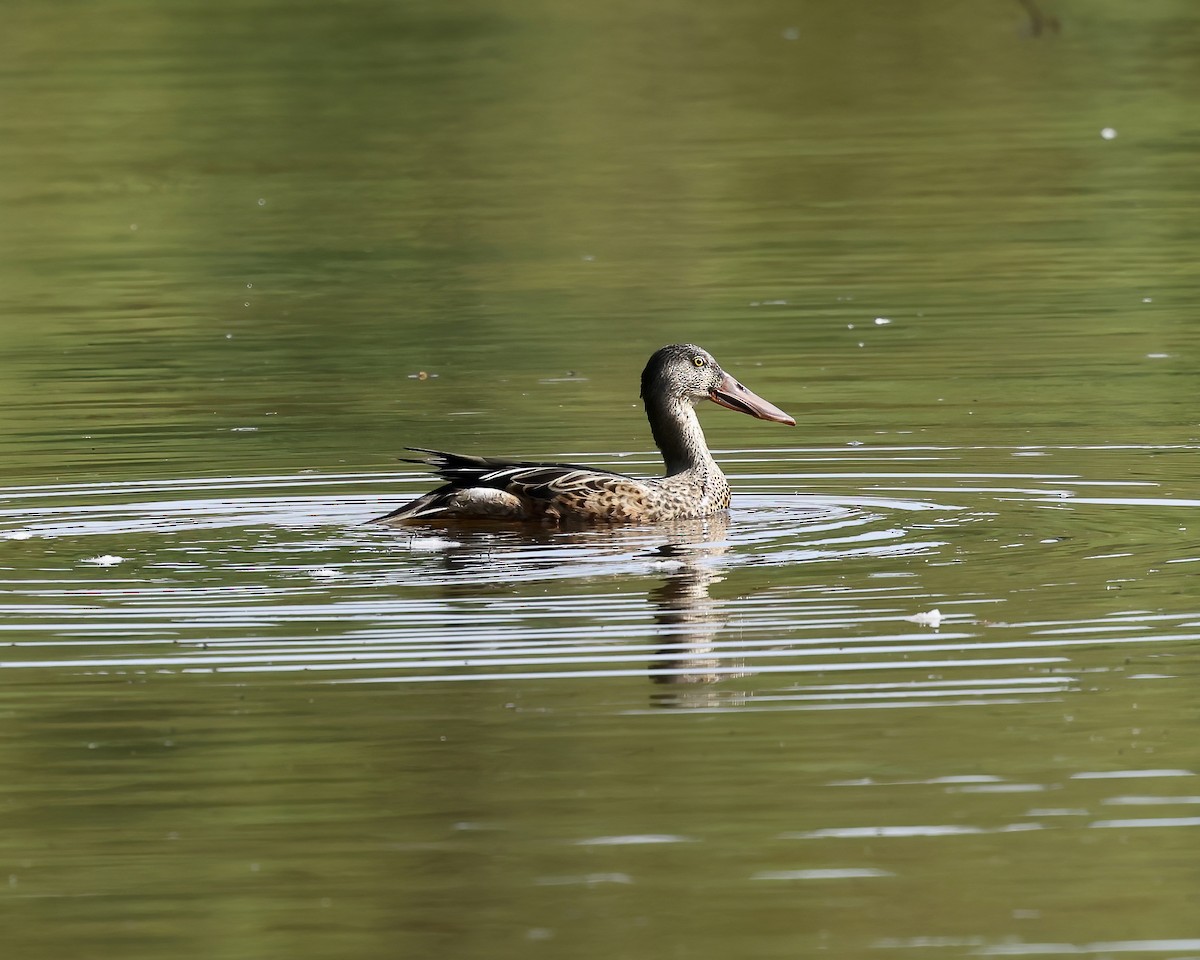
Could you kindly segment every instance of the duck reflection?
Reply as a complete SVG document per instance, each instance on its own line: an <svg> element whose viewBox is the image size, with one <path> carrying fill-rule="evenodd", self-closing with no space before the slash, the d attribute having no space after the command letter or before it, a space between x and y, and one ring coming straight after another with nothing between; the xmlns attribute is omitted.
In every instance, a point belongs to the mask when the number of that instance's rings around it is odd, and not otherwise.
<svg viewBox="0 0 1200 960"><path fill-rule="evenodd" d="M655 567L664 574L663 582L648 593L663 640L649 668L649 676L654 683L666 686L712 683L729 675L719 671L720 659L714 652L714 640L723 628L727 618L710 594L710 587L724 579L712 561L730 549L726 538L728 519L722 515L690 526L677 525L668 532L668 540L649 552ZM674 697L660 697L665 706Z"/></svg>
<svg viewBox="0 0 1200 960"><path fill-rule="evenodd" d="M452 578L440 585L444 596L477 599L481 590L508 593L514 581L529 576L532 567L547 581L569 578L632 579L650 572L662 580L645 594L653 614L658 642L645 671L656 688L653 703L665 707L709 706L716 702L716 690L708 685L730 677L729 660L718 655L716 639L729 619L722 604L710 596L710 587L724 580L726 565L719 559L732 548L727 539L729 518L723 513L708 518L637 527L558 529L529 528L516 531L460 523L438 529L438 536L411 541L409 549L430 551L429 562Z"/></svg>

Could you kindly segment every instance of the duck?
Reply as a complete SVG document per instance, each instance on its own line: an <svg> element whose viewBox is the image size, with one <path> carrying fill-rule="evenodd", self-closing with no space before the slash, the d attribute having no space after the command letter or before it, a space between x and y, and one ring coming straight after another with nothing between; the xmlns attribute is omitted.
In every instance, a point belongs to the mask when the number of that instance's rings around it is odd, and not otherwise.
<svg viewBox="0 0 1200 960"><path fill-rule="evenodd" d="M492 520L560 525L640 523L704 519L727 510L731 499L730 486L708 448L695 408L704 400L759 419L795 426L794 418L747 388L723 369L708 351L690 342L663 346L651 356L641 375L641 396L654 441L664 460L665 475L655 478L639 478L586 465L527 461L452 453L421 447L405 448L424 456L404 461L431 467L445 483L374 521L391 525L464 520Z"/></svg>

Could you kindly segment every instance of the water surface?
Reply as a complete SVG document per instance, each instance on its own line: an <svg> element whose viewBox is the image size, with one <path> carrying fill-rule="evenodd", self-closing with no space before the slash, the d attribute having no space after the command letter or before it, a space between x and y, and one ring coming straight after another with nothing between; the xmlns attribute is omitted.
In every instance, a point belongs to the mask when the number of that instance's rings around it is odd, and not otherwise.
<svg viewBox="0 0 1200 960"><path fill-rule="evenodd" d="M1194 230L1194 64L1200 21L1187 3L1049 5L1038 22L1018 3L900 11L892 4L547 4L156 5L115 0L72 11L16 7L6 28L0 149L0 347L0 678L4 684L0 847L8 948L23 957L754 957L1189 956L1200 953L1195 867L1200 810L1194 685L1200 670ZM673 340L699 341L750 387L797 417L794 431L706 406L701 419L735 490L731 514L702 523L580 531L490 527L389 529L367 523L431 482L398 458L405 444L583 462L645 475L658 469L636 393L648 353Z"/></svg>

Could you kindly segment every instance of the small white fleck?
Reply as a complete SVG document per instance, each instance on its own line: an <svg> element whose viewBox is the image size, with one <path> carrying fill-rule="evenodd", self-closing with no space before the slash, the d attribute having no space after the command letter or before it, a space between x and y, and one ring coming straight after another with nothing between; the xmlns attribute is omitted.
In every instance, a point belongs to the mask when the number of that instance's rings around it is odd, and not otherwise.
<svg viewBox="0 0 1200 960"><path fill-rule="evenodd" d="M253 287L253 283L247 283L246 286L247 289L252 289Z"/></svg>
<svg viewBox="0 0 1200 960"><path fill-rule="evenodd" d="M1109 127L1105 127L1100 132L1101 137L1106 140L1114 140L1117 136L1117 132L1115 128Z"/></svg>
<svg viewBox="0 0 1200 960"><path fill-rule="evenodd" d="M1142 303L1152 303L1153 301L1151 297L1143 297L1141 300Z"/></svg>
<svg viewBox="0 0 1200 960"><path fill-rule="evenodd" d="M593 254L585 254L580 258L585 262L594 262L596 258Z"/></svg>
<svg viewBox="0 0 1200 960"><path fill-rule="evenodd" d="M230 428L230 432L257 432L260 428L253 426L242 426L238 427Z"/></svg>
<svg viewBox="0 0 1200 960"><path fill-rule="evenodd" d="M1150 359L1165 359L1170 357L1170 355L1166 353L1152 353L1145 355Z"/></svg>
<svg viewBox="0 0 1200 960"><path fill-rule="evenodd" d="M263 198L259 198L257 201L257 205L261 207L265 206L267 201Z"/></svg>
<svg viewBox="0 0 1200 960"><path fill-rule="evenodd" d="M224 335L226 340L231 340L234 338L234 335L231 333L227 333Z"/></svg>
<svg viewBox="0 0 1200 960"><path fill-rule="evenodd" d="M874 324L878 326L887 325L892 322L889 318L881 317L876 317L874 320Z"/></svg>
<svg viewBox="0 0 1200 960"><path fill-rule="evenodd" d="M113 566L125 561L127 558L115 555L106 555L108 554L84 559L82 562L104 567Z"/></svg>

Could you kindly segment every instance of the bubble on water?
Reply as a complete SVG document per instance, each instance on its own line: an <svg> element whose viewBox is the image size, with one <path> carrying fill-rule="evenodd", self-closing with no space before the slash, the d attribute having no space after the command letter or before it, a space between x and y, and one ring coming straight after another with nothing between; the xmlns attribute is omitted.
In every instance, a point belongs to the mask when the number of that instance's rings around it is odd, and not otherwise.
<svg viewBox="0 0 1200 960"><path fill-rule="evenodd" d="M1109 127L1105 127L1100 132L1101 137L1106 140L1114 140L1117 136L1117 132L1115 128Z"/></svg>
<svg viewBox="0 0 1200 960"><path fill-rule="evenodd" d="M891 319L884 317L875 317L874 320L874 324L878 326L887 325L891 323Z"/></svg>
<svg viewBox="0 0 1200 960"><path fill-rule="evenodd" d="M259 198L257 201L257 205L261 207L265 206L267 201L263 198Z"/></svg>

